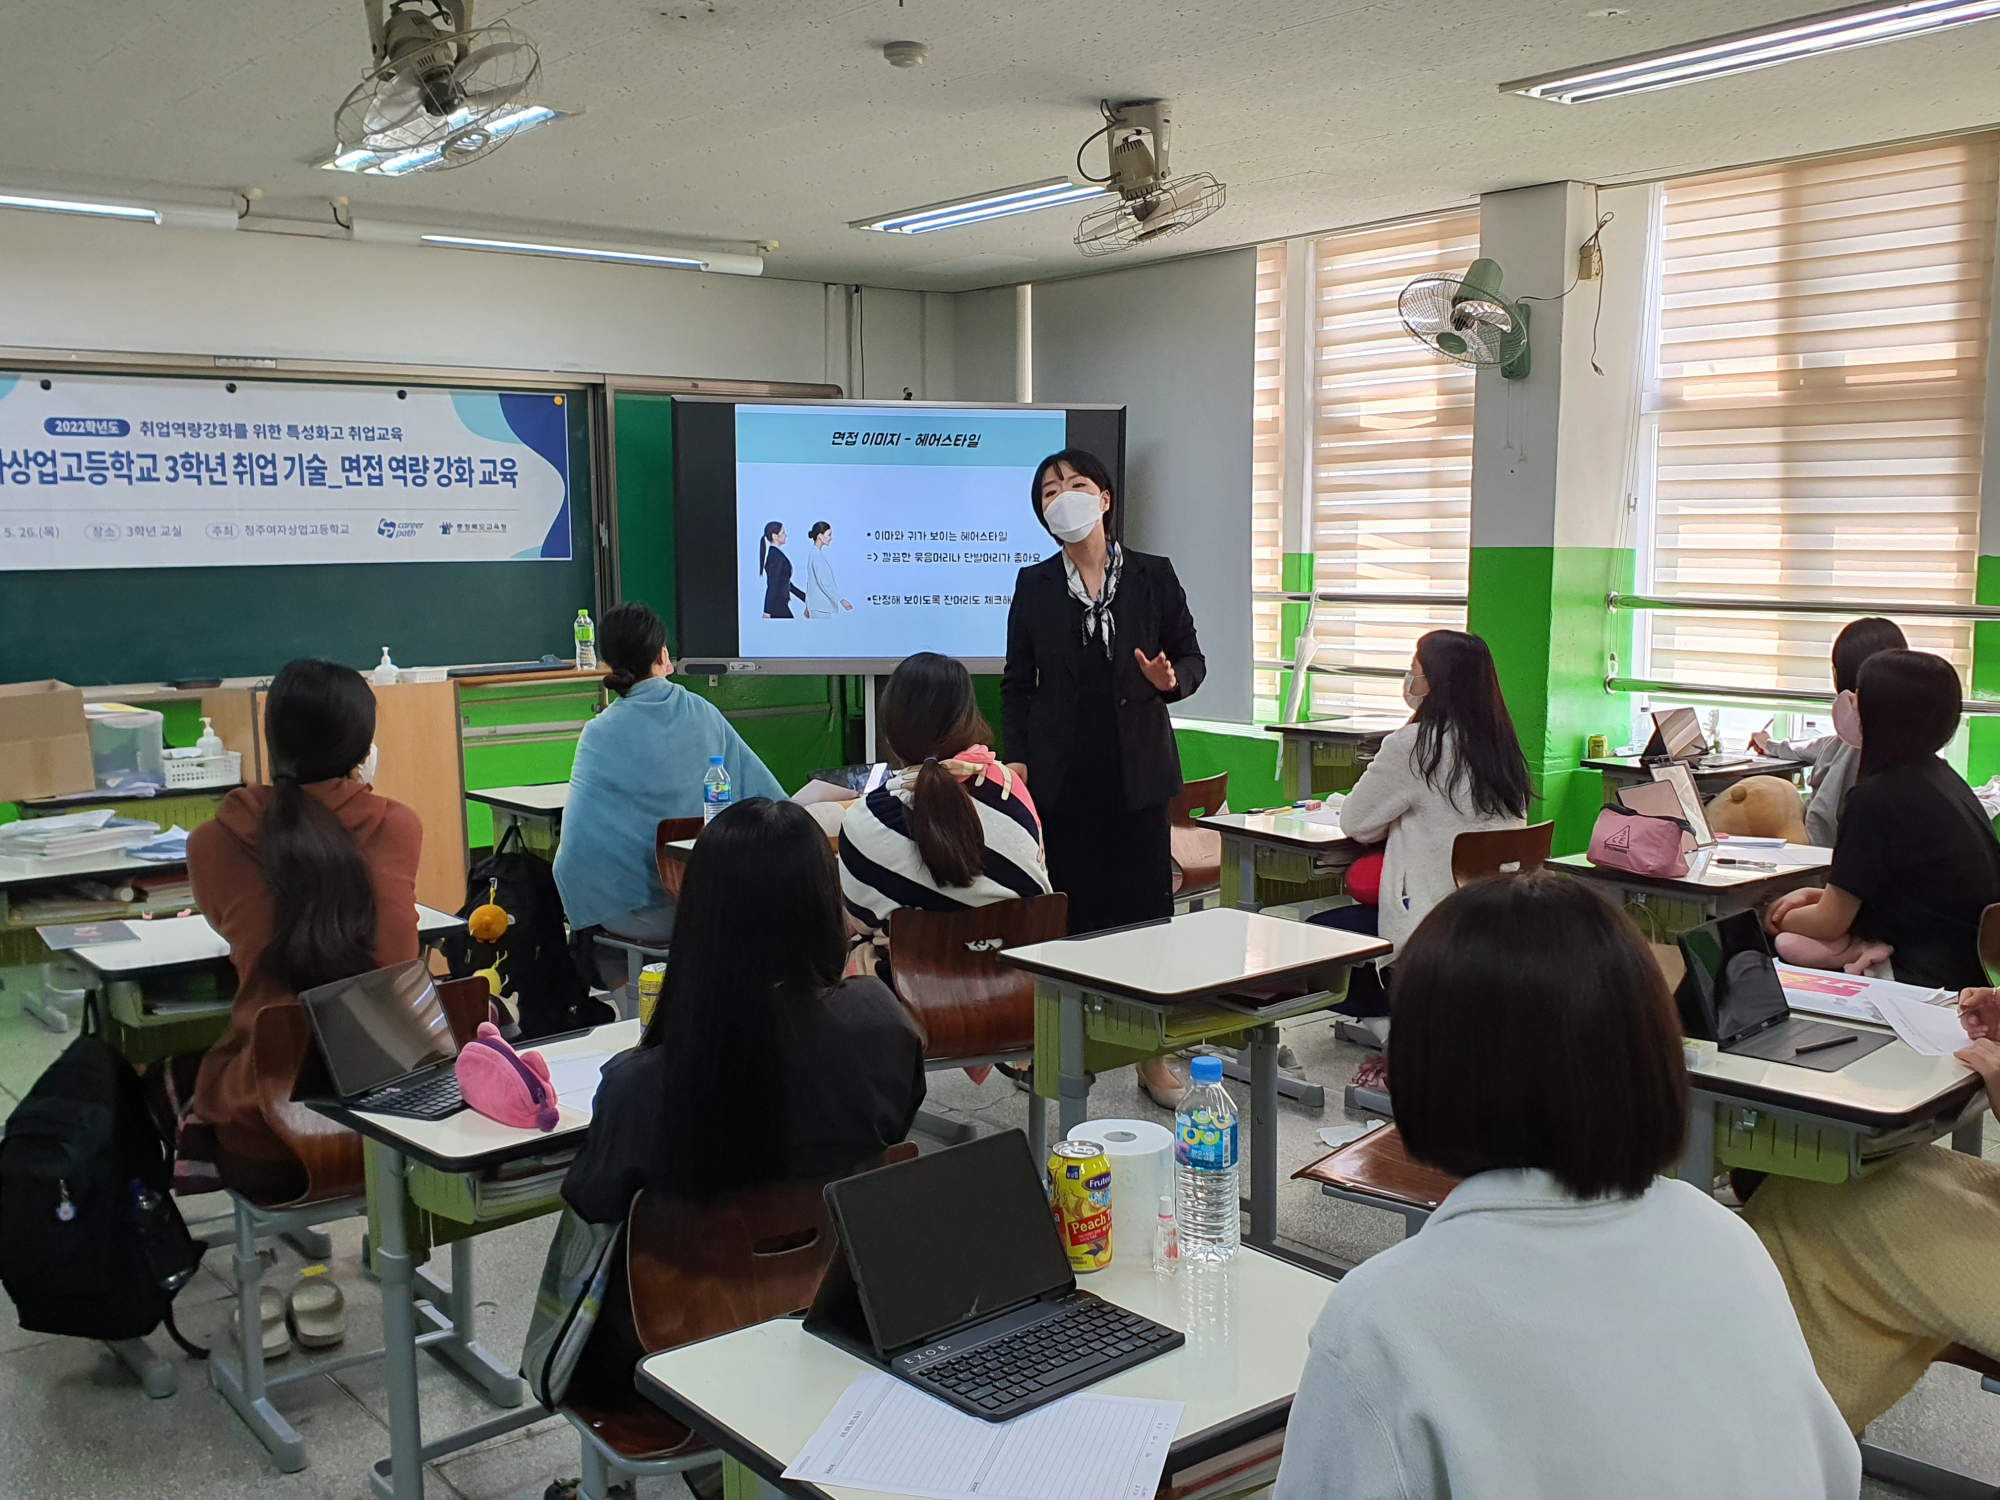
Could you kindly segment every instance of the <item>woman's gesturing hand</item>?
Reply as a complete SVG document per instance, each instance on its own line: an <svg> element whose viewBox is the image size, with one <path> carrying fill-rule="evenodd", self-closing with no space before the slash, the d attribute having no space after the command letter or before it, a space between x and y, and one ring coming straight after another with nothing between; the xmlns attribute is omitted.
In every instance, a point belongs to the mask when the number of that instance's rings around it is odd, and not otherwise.
<svg viewBox="0 0 2000 1500"><path fill-rule="evenodd" d="M1149 658L1140 648L1134 648L1134 654L1141 670L1151 684L1163 694L1175 690L1178 685L1178 678L1173 664L1163 651L1159 656Z"/></svg>

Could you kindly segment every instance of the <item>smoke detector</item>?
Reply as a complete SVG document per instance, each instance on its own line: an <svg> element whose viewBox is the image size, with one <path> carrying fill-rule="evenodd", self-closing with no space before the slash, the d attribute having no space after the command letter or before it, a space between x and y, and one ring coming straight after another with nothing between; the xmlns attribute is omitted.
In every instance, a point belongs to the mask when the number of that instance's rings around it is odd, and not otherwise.
<svg viewBox="0 0 2000 1500"><path fill-rule="evenodd" d="M918 67L926 62L929 52L928 46L920 42L902 40L886 43L882 49L882 55L891 66L902 69Z"/></svg>

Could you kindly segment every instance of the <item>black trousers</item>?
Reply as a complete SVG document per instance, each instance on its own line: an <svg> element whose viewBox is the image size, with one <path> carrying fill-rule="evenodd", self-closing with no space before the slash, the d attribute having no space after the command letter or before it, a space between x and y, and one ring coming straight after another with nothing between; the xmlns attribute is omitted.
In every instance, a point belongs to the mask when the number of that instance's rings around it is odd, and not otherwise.
<svg viewBox="0 0 2000 1500"><path fill-rule="evenodd" d="M1068 929L1072 936L1172 916L1172 866L1167 803L1157 804L1133 811L1124 806L1121 786L1078 774L1073 768L1054 807L1041 808L1048 870L1053 888L1069 895Z"/></svg>
<svg viewBox="0 0 2000 1500"><path fill-rule="evenodd" d="M1385 978L1373 962L1351 967L1347 996L1335 1009L1338 1013L1358 1018L1388 1016L1390 1008ZM1373 936L1378 936L1379 907L1355 904L1315 913L1307 920L1313 924Z"/></svg>

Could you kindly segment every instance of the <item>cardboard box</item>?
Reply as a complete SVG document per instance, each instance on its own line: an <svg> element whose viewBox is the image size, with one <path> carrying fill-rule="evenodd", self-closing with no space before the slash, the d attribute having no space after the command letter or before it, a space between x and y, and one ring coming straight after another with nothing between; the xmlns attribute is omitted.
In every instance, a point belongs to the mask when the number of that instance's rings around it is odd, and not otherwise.
<svg viewBox="0 0 2000 1500"><path fill-rule="evenodd" d="M55 679L0 685L0 802L91 793L96 785L82 690Z"/></svg>

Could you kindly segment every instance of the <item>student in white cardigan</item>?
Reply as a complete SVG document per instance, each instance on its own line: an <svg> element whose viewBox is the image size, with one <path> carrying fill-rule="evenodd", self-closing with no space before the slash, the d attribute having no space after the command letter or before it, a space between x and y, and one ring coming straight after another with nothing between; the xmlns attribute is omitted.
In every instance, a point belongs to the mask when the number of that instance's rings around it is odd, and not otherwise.
<svg viewBox="0 0 2000 1500"><path fill-rule="evenodd" d="M1420 637L1404 682L1404 699L1414 711L1410 723L1389 735L1341 806L1341 828L1350 838L1366 844L1385 840L1379 907L1352 906L1318 914L1312 920L1323 925L1380 935L1398 948L1432 908L1455 888L1450 866L1453 842L1464 831L1523 827L1530 796L1528 768L1503 696L1491 652L1481 636L1439 629ZM1387 1014L1383 985L1357 970L1346 1011L1359 1015Z"/></svg>
<svg viewBox="0 0 2000 1500"><path fill-rule="evenodd" d="M1445 898L1408 940L1397 968L1391 1086L1396 1121L1411 1157L1463 1179L1416 1235L1366 1261L1338 1283L1315 1327L1287 1429L1275 1500L1596 1500L1613 1495L1665 1500L1855 1500L1860 1486L1860 1453L1814 1367L1779 1273L1754 1233L1705 1191L1659 1174L1679 1158L1689 1111L1679 1025L1661 973L1633 924L1579 880L1544 871L1483 881Z"/></svg>

